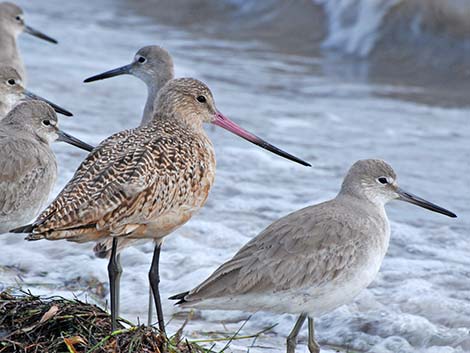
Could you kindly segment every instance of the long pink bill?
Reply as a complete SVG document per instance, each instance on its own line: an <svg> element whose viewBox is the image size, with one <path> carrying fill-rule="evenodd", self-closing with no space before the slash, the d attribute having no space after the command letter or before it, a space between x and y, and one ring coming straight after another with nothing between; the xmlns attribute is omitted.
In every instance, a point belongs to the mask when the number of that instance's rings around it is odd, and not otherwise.
<svg viewBox="0 0 470 353"><path fill-rule="evenodd" d="M305 166L310 166L312 165L282 150L251 133L245 130L239 126L219 112L217 112L215 119L212 123L225 129L241 137L246 140L267 150L273 153L290 160L298 163Z"/></svg>

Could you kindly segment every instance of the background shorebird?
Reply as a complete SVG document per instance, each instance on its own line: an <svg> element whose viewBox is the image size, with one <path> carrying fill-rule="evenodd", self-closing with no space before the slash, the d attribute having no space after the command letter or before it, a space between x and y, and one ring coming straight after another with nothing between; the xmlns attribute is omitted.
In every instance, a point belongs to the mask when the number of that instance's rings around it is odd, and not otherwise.
<svg viewBox="0 0 470 353"><path fill-rule="evenodd" d="M29 232L28 240L46 239L51 240L65 239L76 242L97 241L112 237L113 245L108 268L111 292L111 309L114 329L118 312L118 292L121 269L116 259L118 242L127 238L154 239L156 244L149 277L157 310L160 331L165 330L158 286L159 282L158 264L163 238L185 223L205 204L215 176L215 157L213 145L203 129L203 123L210 123L220 126L257 145L279 155L304 165L307 163L283 151L241 128L217 111L210 89L198 80L187 78L171 80L162 89L157 100L154 119L147 124L135 129L123 131L111 136L94 149L56 199L38 218L32 225L19 228L13 232Z"/></svg>
<svg viewBox="0 0 470 353"><path fill-rule="evenodd" d="M57 44L57 41L41 32L36 30L25 24L23 13L23 10L18 6L9 2L2 2L0 5L0 63L14 67L20 75L25 83L26 81L26 73L23 62L19 53L16 41L18 36L23 32L28 33L39 38L47 41L51 43Z"/></svg>
<svg viewBox="0 0 470 353"><path fill-rule="evenodd" d="M92 149L92 147L60 130L58 126L57 117L52 108L45 103L37 101L29 101L18 104L0 123L0 163L2 167L0 171L0 234L33 220L44 207L54 186L57 176L57 164L55 156L51 148L50 144L56 140L65 142L86 150Z"/></svg>
<svg viewBox="0 0 470 353"><path fill-rule="evenodd" d="M321 350L314 336L314 317L320 316L350 301L372 282L378 272L388 247L390 235L390 228L384 206L389 201L396 199L408 202L451 217L457 217L453 213L405 191L398 186L396 174L390 166L381 160L362 160L355 163L350 169L344 180L339 194L332 200L302 209L286 216L273 223L236 253L234 257L222 265L208 278L192 290L172 297L182 306L206 309L235 310L298 314L299 318L287 340L287 353L294 353L298 333L307 317L309 335L308 346L311 353L317 353Z"/></svg>
<svg viewBox="0 0 470 353"><path fill-rule="evenodd" d="M141 126L153 119L154 102L160 89L170 80L174 78L174 66L172 58L167 50L159 46L154 45L152 46L146 46L138 50L134 57L134 60L129 64L88 78L83 81L86 83L101 80L120 75L129 74L139 78L146 84L148 92L147 99L143 113Z"/></svg>
<svg viewBox="0 0 470 353"><path fill-rule="evenodd" d="M57 112L67 116L72 116L72 113L49 101L25 89L21 78L17 71L12 67L0 64L0 119L4 118L9 111L22 99L29 100L40 100L47 103Z"/></svg>

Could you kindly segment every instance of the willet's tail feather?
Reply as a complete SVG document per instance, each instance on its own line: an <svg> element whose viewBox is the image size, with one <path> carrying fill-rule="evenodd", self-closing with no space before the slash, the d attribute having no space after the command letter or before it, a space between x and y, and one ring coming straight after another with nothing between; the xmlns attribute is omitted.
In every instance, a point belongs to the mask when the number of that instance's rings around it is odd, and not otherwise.
<svg viewBox="0 0 470 353"><path fill-rule="evenodd" d="M178 305L188 302L185 299L185 298L189 293L189 291L185 291L187 292L180 293L173 296L169 297L170 300L180 300L174 304L176 305Z"/></svg>

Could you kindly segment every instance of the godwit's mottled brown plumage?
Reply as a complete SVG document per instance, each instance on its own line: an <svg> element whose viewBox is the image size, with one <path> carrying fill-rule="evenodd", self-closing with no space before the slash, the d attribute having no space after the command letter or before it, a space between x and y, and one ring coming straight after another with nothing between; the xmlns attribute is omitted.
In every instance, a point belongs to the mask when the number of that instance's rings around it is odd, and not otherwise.
<svg viewBox="0 0 470 353"><path fill-rule="evenodd" d="M204 205L213 182L215 173L215 157L213 147L202 126L204 122L218 125L260 146L284 157L306 165L308 164L280 150L237 126L217 111L211 92L205 84L193 79L176 79L167 83L158 96L154 119L147 125L115 134L101 143L81 165L72 179L49 207L41 214L33 225L17 229L16 232L30 232L29 240L45 239L52 240L65 239L78 242L95 241L113 237L113 249L110 260L111 304L114 324L117 315L116 292L120 273L116 259L116 250L119 239L132 238L151 238L157 241L152 267L149 275L158 312L160 329L164 330L163 318L158 290L158 263L161 241L165 236L189 220L195 211Z"/></svg>

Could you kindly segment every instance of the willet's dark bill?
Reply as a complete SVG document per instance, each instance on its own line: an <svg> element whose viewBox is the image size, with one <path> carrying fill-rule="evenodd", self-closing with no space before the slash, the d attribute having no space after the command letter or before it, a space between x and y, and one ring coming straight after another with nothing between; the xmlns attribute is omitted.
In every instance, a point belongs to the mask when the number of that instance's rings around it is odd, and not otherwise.
<svg viewBox="0 0 470 353"><path fill-rule="evenodd" d="M57 162L50 144L57 140L66 142L81 148L89 149L90 146L59 129L56 115L50 106L45 103L37 101L19 103L0 123L0 158L1 162L0 183L0 233L8 232L12 228L17 227L30 221L42 210L49 197L55 183L57 175Z"/></svg>
<svg viewBox="0 0 470 353"><path fill-rule="evenodd" d="M149 123L136 129L124 131L111 136L94 149L56 199L37 219L32 225L19 228L13 231L31 233L27 239L32 240L44 239L53 240L65 239L78 242L112 239L112 249L108 268L110 281L113 328L115 328L118 312L118 292L121 269L117 257L117 248L121 240L129 238L154 239L156 244L149 276L156 306L160 331L164 332L165 328L159 292L159 274L158 267L162 239L189 220L195 212L205 204L215 176L215 157L213 147L203 128L203 123L222 124L228 129L265 148L290 159L297 158L246 132L224 117L217 110L209 88L198 80L186 78L171 80L165 85L158 96L154 119Z"/></svg>
<svg viewBox="0 0 470 353"><path fill-rule="evenodd" d="M407 192L398 187L396 175L392 168L382 160L360 160L352 166L344 180L339 194L332 200L302 209L277 220L247 244L203 282L190 291L170 297L183 307L220 310L267 311L282 314L287 313L300 315L287 340L287 353L295 353L296 338L304 322L308 317L308 346L311 353L317 353L321 350L314 336L314 318L331 311L338 307L351 301L372 282L379 270L389 244L390 228L384 207L387 202L396 199L409 202L450 217L457 217L454 213Z"/></svg>

